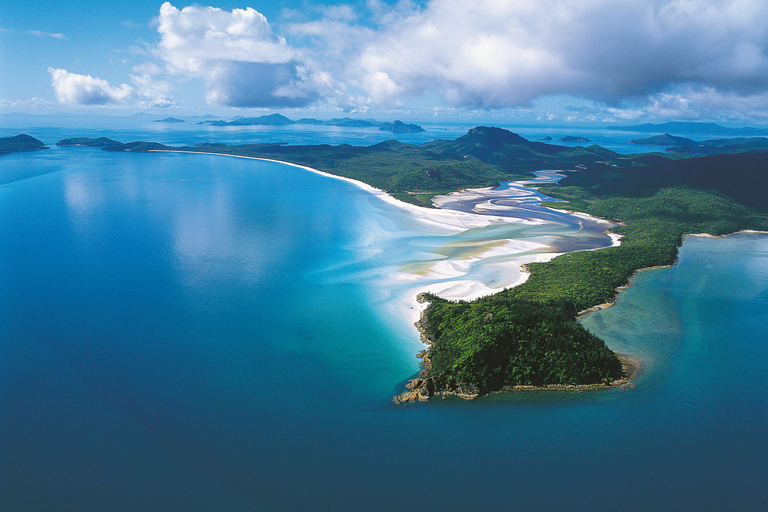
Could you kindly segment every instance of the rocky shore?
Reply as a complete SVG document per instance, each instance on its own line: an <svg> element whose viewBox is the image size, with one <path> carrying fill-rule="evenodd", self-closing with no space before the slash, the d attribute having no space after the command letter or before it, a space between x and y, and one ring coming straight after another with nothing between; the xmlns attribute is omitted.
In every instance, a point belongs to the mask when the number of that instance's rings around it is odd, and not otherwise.
<svg viewBox="0 0 768 512"><path fill-rule="evenodd" d="M477 387L464 385L452 387L437 388L434 379L428 376L428 351L422 351L419 355L425 363L420 377L409 380L406 386L407 390L401 394L393 397L393 403L398 404L410 402L425 402L434 397L446 398L452 396L467 400L473 400L480 397L503 393L552 391L563 392L580 392L613 389L634 389L635 385L631 382L638 376L641 366L640 361L626 355L617 355L623 366L623 373L622 378L612 381L603 380L603 382L594 384L574 385L554 384L542 386L523 385L511 386L506 386L499 390L483 394Z"/></svg>

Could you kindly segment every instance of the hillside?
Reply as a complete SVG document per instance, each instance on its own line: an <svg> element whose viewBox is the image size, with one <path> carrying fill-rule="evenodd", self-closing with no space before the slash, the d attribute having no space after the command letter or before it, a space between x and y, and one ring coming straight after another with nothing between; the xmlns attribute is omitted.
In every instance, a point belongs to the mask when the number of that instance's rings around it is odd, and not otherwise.
<svg viewBox="0 0 768 512"><path fill-rule="evenodd" d="M4 137L0 138L0 154L7 154L16 152L33 151L43 149L47 149L47 146L39 140L26 134L22 134L10 137Z"/></svg>

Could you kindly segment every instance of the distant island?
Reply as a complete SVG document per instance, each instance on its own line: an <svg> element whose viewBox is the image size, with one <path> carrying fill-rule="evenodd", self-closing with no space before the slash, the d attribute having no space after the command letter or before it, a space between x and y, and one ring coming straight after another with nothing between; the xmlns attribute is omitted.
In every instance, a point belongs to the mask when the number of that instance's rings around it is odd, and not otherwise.
<svg viewBox="0 0 768 512"><path fill-rule="evenodd" d="M34 151L48 148L44 143L37 139L26 134L21 134L11 137L0 137L0 154L8 154L18 152Z"/></svg>
<svg viewBox="0 0 768 512"><path fill-rule="evenodd" d="M587 143L591 142L588 138L577 136L566 136L559 139L560 142L581 143Z"/></svg>
<svg viewBox="0 0 768 512"><path fill-rule="evenodd" d="M684 235L691 233L727 234L746 229L768 231L768 153L725 154L699 157L677 155L673 158L657 154L621 155L597 146L571 147L532 142L504 129L477 126L453 141L440 140L418 145L389 141L365 147L318 145L253 144L233 146L207 143L177 148L153 142L114 143L108 139L69 139L60 145L101 145L106 151L171 151L223 154L280 160L363 181L411 203L430 205L432 195L468 187L488 186L523 177L527 172L542 169L577 169L555 185L540 188L543 193L569 202L550 203L546 206L581 212L622 223L612 231L623 236L621 245L600 250L567 253L548 262L527 264L530 277L524 284L475 301L449 301L426 293L421 299L429 303L418 325L428 346L421 354L423 369L394 400L403 402L449 395L472 398L494 392L536 389L579 390L623 386L632 372L631 361L617 356L600 340L575 321L577 314L612 303L617 293L640 269L673 264Z"/></svg>
<svg viewBox="0 0 768 512"><path fill-rule="evenodd" d="M406 124L397 120L392 123L383 123L379 126L379 130L392 132L396 133L417 132L421 132L425 131L422 127L414 124Z"/></svg>
<svg viewBox="0 0 768 512"><path fill-rule="evenodd" d="M185 121L181 119L173 118L175 117L167 117L167 118L156 120L153 122L166 123L184 123Z"/></svg>
<svg viewBox="0 0 768 512"><path fill-rule="evenodd" d="M274 126L297 125L316 125L346 127L367 128L377 128L381 130L398 133L409 132L420 132L425 130L421 127L414 124L405 124L398 120L391 123L381 123L371 119L336 118L327 120L319 120L311 118L302 118L295 121L280 114L279 113L255 117L239 117L229 121L218 120L212 121L205 121L205 123L214 126L252 126L261 125Z"/></svg>
<svg viewBox="0 0 768 512"><path fill-rule="evenodd" d="M105 137L94 138L78 137L60 140L55 144L59 146L69 147L74 146L97 147L103 148L119 146L124 146L121 143Z"/></svg>
<svg viewBox="0 0 768 512"><path fill-rule="evenodd" d="M768 135L768 128L753 128L749 127L737 128L728 128L715 123L695 122L668 122L666 123L656 124L648 123L639 125L627 126L612 126L605 128L609 130L660 133L686 133L700 135L750 136L757 135Z"/></svg>
<svg viewBox="0 0 768 512"><path fill-rule="evenodd" d="M713 139L698 141L683 137L678 137L665 133L665 134L646 138L630 140L630 144L669 146L664 150L670 153L694 155L734 154L752 152L763 152L768 151L768 138L764 137Z"/></svg>
<svg viewBox="0 0 768 512"><path fill-rule="evenodd" d="M631 139L629 144L666 146L676 146L697 145L697 142L689 138L673 136L668 133L663 134L646 138Z"/></svg>

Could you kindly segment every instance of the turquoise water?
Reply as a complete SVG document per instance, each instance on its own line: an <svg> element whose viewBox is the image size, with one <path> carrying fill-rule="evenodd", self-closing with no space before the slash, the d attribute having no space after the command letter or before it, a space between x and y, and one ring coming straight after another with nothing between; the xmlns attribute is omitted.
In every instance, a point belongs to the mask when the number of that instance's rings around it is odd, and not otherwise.
<svg viewBox="0 0 768 512"><path fill-rule="evenodd" d="M618 351L639 355L646 364L634 390L577 394L521 394L467 402L452 400L396 407L389 399L419 368L414 354L422 348L407 317L409 290L440 281L425 275L403 280L413 266L442 258L446 247L512 235L543 245L579 237L584 223L553 218L540 225L501 224L460 232L434 227L350 184L279 164L204 155L111 154L84 148L56 148L46 152L1 157L0 216L0 507L4 510L610 510L762 510L768 499L768 396L762 383L768 363L768 237L757 235L687 240L676 267L641 274L615 307L589 316L583 323ZM480 261L467 275L477 279L493 275Z"/></svg>

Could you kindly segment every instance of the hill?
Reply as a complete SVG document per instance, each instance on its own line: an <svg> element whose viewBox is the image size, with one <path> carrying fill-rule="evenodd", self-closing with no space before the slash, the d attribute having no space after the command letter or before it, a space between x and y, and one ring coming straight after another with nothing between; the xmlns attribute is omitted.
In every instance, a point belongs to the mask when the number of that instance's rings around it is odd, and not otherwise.
<svg viewBox="0 0 768 512"><path fill-rule="evenodd" d="M64 139L56 143L57 146L75 146L98 147L104 148L112 146L121 146L121 143L105 137L96 138L76 137L72 138Z"/></svg>
<svg viewBox="0 0 768 512"><path fill-rule="evenodd" d="M39 140L26 134L22 134L10 137L4 137L0 138L0 154L7 154L16 152L33 151L43 149L47 149L47 146Z"/></svg>
<svg viewBox="0 0 768 512"><path fill-rule="evenodd" d="M396 133L423 132L424 130L422 127L414 124L405 124L398 120L391 123L382 123L378 130L389 131Z"/></svg>

